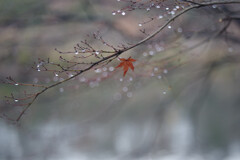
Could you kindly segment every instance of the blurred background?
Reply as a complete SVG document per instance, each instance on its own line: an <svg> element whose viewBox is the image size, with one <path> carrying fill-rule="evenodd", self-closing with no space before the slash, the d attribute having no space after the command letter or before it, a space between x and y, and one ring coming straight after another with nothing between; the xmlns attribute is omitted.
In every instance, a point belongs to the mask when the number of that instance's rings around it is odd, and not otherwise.
<svg viewBox="0 0 240 160"><path fill-rule="evenodd" d="M122 71L115 73L113 77L104 80L98 83L81 83L86 79L91 78L92 74L85 74L72 82L67 83L50 90L41 96L32 106L24 116L19 124L14 124L5 117L5 115L15 119L23 108L10 106L4 103L4 96L13 93L18 94L26 88L0 84L0 111L3 115L0 120L0 160L93 160L97 159L110 160L126 159L159 160L240 160L240 97L239 32L239 21L232 21L227 30L228 34L218 37L214 36L224 25L218 24L222 14L210 8L196 11L181 17L172 24L172 30L165 31L150 44L144 45L127 53L137 60L135 72L129 71L126 77L122 78ZM40 58L45 59L49 57L57 60L59 56L54 49L57 48L64 51L72 50L74 45L84 39L86 35L99 30L106 40L116 45L120 43L136 42L144 36L139 30L139 26L150 13L146 14L146 11L127 12L124 16L119 15L113 16L111 12L127 5L113 0L20 0L0 0L0 79L10 76L20 82L45 84L55 80L53 74L39 73L31 69L33 62ZM224 11L231 11L231 13L239 13L239 5L224 7ZM150 76L140 76L143 72ZM107 66L109 67L117 65L114 63ZM154 15L159 11L152 11ZM29 91L34 90L30 86ZM156 23L155 27L161 22Z"/></svg>

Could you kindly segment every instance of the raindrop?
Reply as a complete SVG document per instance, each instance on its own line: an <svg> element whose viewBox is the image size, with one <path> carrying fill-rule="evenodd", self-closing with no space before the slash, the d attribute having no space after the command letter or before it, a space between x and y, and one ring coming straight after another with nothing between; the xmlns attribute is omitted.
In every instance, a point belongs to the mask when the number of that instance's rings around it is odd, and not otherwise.
<svg viewBox="0 0 240 160"><path fill-rule="evenodd" d="M113 97L114 100L121 100L122 96L120 92L119 94L118 92L114 94Z"/></svg>
<svg viewBox="0 0 240 160"><path fill-rule="evenodd" d="M231 47L229 47L228 50L228 52L233 52L233 48Z"/></svg>
<svg viewBox="0 0 240 160"><path fill-rule="evenodd" d="M63 93L64 92L64 88L60 88L59 91L59 92Z"/></svg>
<svg viewBox="0 0 240 160"><path fill-rule="evenodd" d="M160 75L159 74L158 79L162 79L162 76Z"/></svg>
<svg viewBox="0 0 240 160"><path fill-rule="evenodd" d="M123 87L122 91L123 90L125 92L129 91L128 90L128 88L127 87Z"/></svg>
<svg viewBox="0 0 240 160"><path fill-rule="evenodd" d="M81 77L80 80L80 82L85 82L86 80L86 78L85 77Z"/></svg>
<svg viewBox="0 0 240 160"><path fill-rule="evenodd" d="M58 77L55 76L53 79L54 82L55 80L55 82L59 80Z"/></svg>
<svg viewBox="0 0 240 160"><path fill-rule="evenodd" d="M213 9L217 8L217 5L212 5L212 8L215 8Z"/></svg>
<svg viewBox="0 0 240 160"><path fill-rule="evenodd" d="M101 70L106 71L107 71L107 68L105 67Z"/></svg>
<svg viewBox="0 0 240 160"><path fill-rule="evenodd" d="M112 67L109 67L109 71L114 71L114 67L110 66Z"/></svg>
<svg viewBox="0 0 240 160"><path fill-rule="evenodd" d="M94 71L97 73L101 73L101 69L99 68Z"/></svg>
<svg viewBox="0 0 240 160"><path fill-rule="evenodd" d="M38 78L34 78L33 82L36 83L38 83Z"/></svg>
<svg viewBox="0 0 240 160"><path fill-rule="evenodd" d="M103 77L107 77L108 76L108 72L103 72L102 75Z"/></svg>
<svg viewBox="0 0 240 160"><path fill-rule="evenodd" d="M164 68L163 73L167 74L169 72L167 71L169 70L165 69Z"/></svg>
<svg viewBox="0 0 240 160"><path fill-rule="evenodd" d="M177 31L180 33L183 31L182 28L178 28Z"/></svg>
<svg viewBox="0 0 240 160"><path fill-rule="evenodd" d="M127 97L131 98L133 94L132 92L128 92L127 95Z"/></svg>
<svg viewBox="0 0 240 160"><path fill-rule="evenodd" d="M48 78L46 78L45 81L46 83L50 83L50 79Z"/></svg>
<svg viewBox="0 0 240 160"><path fill-rule="evenodd" d="M155 54L154 51L149 51L149 55L151 55L151 56Z"/></svg>
<svg viewBox="0 0 240 160"><path fill-rule="evenodd" d="M101 80L101 78L99 77L95 80L98 82L102 81Z"/></svg>
<svg viewBox="0 0 240 160"><path fill-rule="evenodd" d="M60 78L59 80L60 82L64 81L64 78Z"/></svg>

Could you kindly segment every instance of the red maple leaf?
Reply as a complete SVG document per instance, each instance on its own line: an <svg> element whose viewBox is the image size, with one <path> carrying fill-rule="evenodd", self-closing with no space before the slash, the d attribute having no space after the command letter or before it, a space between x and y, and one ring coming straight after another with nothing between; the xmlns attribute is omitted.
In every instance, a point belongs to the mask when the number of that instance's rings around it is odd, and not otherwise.
<svg viewBox="0 0 240 160"><path fill-rule="evenodd" d="M114 68L118 68L123 67L124 74L122 75L125 76L129 68L133 69L131 70L134 71L134 67L132 63L133 62L137 61L136 60L131 58L130 56L128 59L123 58L119 58L120 62L121 61L119 65Z"/></svg>

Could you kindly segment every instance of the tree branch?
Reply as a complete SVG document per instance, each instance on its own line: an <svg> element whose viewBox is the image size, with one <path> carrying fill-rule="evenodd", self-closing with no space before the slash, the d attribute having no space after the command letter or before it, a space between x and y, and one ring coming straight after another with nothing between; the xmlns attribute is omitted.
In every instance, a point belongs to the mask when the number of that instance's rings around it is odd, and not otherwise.
<svg viewBox="0 0 240 160"><path fill-rule="evenodd" d="M64 83L75 78L76 77L98 65L99 64L108 60L117 58L117 57L125 52L138 46L142 44L156 36L159 33L168 25L180 16L189 11L193 9L208 6L222 4L227 4L240 3L240 0L225 0L221 1L216 1L201 3L192 3L192 5L184 9L177 14L175 15L167 21L159 28L151 34L142 40L131 46L117 51L114 51L113 54L106 57L104 57L100 60L93 63L88 67L82 70L80 70L74 75L60 82L58 82L49 86L48 86L39 92L35 94L35 95L31 102L27 104L27 105L16 119L17 122L20 121L25 112L27 111L34 102L41 94L54 87Z"/></svg>

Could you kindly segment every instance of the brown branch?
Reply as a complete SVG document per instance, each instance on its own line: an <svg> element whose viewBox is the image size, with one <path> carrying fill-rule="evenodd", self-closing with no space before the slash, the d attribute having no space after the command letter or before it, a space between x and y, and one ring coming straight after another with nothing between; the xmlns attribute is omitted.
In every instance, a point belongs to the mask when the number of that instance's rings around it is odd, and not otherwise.
<svg viewBox="0 0 240 160"><path fill-rule="evenodd" d="M41 94L45 92L49 89L64 83L75 78L76 77L89 70L101 63L106 61L111 60L116 58L123 53L140 45L144 43L154 37L163 30L166 26L172 22L177 18L187 12L193 9L207 6L221 4L225 4L240 3L240 0L226 0L222 1L218 1L208 2L197 4L193 4L190 6L184 9L177 14L171 18L164 24L158 29L147 37L135 44L130 46L131 47L124 47L123 49L116 51L114 51L113 54L103 58L93 63L88 67L84 69L79 71L74 75L60 82L58 82L47 87L40 91L41 92L36 93L35 97L32 100L24 109L17 118L16 120L17 122L21 119L24 114L30 107L34 102ZM85 41L81 41L81 43L85 45L91 49L93 51L95 51L95 49ZM64 53L62 52L58 51L60 52L58 53ZM108 52L111 53L113 53L112 52Z"/></svg>

